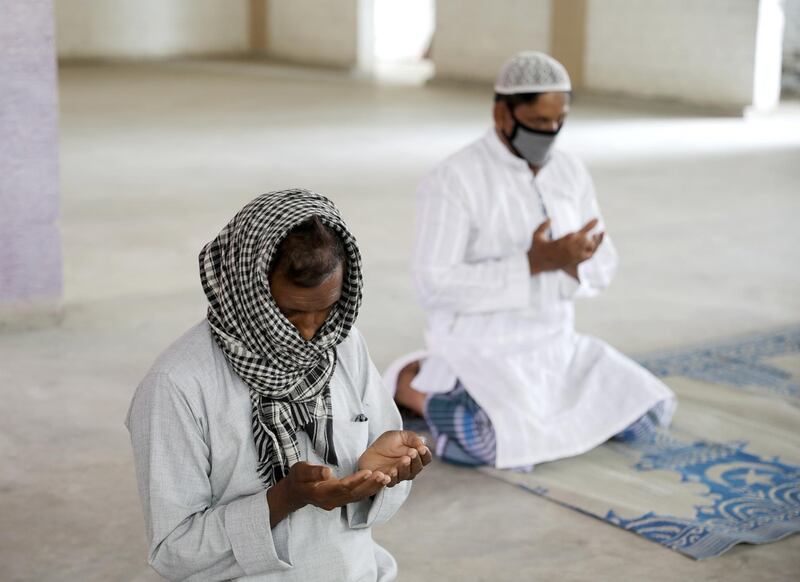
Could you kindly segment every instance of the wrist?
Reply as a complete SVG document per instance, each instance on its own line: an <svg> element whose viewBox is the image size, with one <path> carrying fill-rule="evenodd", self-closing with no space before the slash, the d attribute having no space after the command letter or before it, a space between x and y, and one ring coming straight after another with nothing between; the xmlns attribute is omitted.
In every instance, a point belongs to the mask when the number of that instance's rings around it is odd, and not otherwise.
<svg viewBox="0 0 800 582"><path fill-rule="evenodd" d="M300 509L309 503L304 499L299 488L293 487L288 477L282 479L268 491L268 497L271 493L277 502L287 509L287 513L291 513Z"/></svg>
<svg viewBox="0 0 800 582"><path fill-rule="evenodd" d="M368 469L370 469L370 467L366 466L367 464L365 457L370 448L369 446L359 458L357 464L357 471Z"/></svg>

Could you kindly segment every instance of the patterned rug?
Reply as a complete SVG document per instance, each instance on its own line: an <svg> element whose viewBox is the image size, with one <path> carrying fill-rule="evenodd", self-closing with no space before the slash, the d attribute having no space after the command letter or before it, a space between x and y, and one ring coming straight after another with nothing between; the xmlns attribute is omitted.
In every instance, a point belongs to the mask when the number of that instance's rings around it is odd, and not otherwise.
<svg viewBox="0 0 800 582"><path fill-rule="evenodd" d="M758 544L776 541L800 530L800 327L713 345L681 350L638 358L641 363L665 381L678 395L679 407L670 430L634 443L609 442L582 456L539 465L531 474L484 468L480 471L556 502L642 536L697 560L719 556L738 543Z"/></svg>

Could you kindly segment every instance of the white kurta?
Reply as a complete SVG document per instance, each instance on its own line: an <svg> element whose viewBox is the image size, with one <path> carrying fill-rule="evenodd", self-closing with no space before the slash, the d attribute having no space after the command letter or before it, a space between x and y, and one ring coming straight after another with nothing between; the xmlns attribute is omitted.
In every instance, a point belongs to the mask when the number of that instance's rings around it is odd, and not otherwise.
<svg viewBox="0 0 800 582"><path fill-rule="evenodd" d="M457 377L492 420L497 436L497 466L502 468L533 464L583 453L621 431L662 400L669 400L667 420L674 408L674 394L649 372L605 343L574 332L574 297L595 295L609 284L617 266L617 254L608 233L593 257L579 266L579 282L561 270L530 276L527 255L533 232L549 215L553 239L575 231L595 217L601 221L596 231L604 230L591 178L583 164L573 156L557 150L536 177L525 161L511 154L492 129L483 137L447 159L421 182L418 197L413 272L418 296L428 316L426 343L430 353L413 385L429 392L451 390Z"/></svg>

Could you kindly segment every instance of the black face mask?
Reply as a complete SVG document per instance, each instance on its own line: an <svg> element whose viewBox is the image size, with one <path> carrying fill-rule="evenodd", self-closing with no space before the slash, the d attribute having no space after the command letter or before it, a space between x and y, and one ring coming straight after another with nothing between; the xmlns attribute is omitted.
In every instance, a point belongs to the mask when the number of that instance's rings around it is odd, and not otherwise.
<svg viewBox="0 0 800 582"><path fill-rule="evenodd" d="M516 155L526 160L531 165L538 167L542 167L549 159L550 151L557 136L563 126L563 123L559 125L557 129L551 132L537 130L524 125L518 120L509 105L509 110L514 121L514 126L511 133L506 137L516 153Z"/></svg>

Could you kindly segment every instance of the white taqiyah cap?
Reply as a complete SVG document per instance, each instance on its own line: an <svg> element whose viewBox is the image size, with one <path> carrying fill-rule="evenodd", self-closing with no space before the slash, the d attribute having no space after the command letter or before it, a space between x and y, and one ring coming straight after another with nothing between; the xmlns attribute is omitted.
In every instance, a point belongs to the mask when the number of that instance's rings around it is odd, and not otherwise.
<svg viewBox="0 0 800 582"><path fill-rule="evenodd" d="M503 95L508 95L524 93L565 92L571 91L571 84L569 76L564 66L558 61L546 54L534 51L524 51L516 54L502 66L495 83L495 93Z"/></svg>

